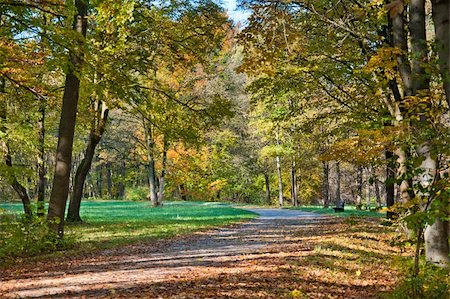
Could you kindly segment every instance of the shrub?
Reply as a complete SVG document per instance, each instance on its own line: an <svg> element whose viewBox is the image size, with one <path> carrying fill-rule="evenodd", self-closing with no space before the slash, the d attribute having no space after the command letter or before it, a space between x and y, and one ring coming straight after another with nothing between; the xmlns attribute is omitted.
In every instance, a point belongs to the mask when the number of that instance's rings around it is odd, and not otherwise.
<svg viewBox="0 0 450 299"><path fill-rule="evenodd" d="M9 214L4 211L0 211L0 264L7 263L18 257L28 257L43 253L47 253L72 248L75 244L75 237L71 235L66 235L63 239L59 238L57 234L49 228L47 224L43 218L34 217L30 219L13 214Z"/></svg>
<svg viewBox="0 0 450 299"><path fill-rule="evenodd" d="M147 188L143 187L129 187L131 188L127 188L125 194L125 200L134 201L138 201L145 200L147 197L148 192Z"/></svg>
<svg viewBox="0 0 450 299"><path fill-rule="evenodd" d="M423 267L421 267L419 275L415 278L411 273L398 285L392 293L387 295L386 298L391 299L401 299L405 298L422 299L420 298L435 299L448 298L448 293L449 277L446 269L442 269L425 262Z"/></svg>

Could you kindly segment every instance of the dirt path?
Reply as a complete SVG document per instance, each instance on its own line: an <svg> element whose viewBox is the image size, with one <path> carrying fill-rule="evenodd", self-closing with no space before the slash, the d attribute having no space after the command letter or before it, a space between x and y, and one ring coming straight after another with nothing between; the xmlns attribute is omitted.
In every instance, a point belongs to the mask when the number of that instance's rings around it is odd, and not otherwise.
<svg viewBox="0 0 450 299"><path fill-rule="evenodd" d="M194 234L190 236L148 244L142 244L104 251L94 256L63 259L46 263L40 263L26 269L16 270L3 273L0 282L0 298L7 298L199 298L274 298L289 297L294 289L295 275L290 271L293 262L315 250L308 241L324 224L332 225L334 218L299 211L272 209L253 209L262 216L243 225ZM352 294L368 294L366 290L352 285ZM335 296L330 296L337 298L344 294L340 286L335 286ZM320 234L331 232L321 229Z"/></svg>

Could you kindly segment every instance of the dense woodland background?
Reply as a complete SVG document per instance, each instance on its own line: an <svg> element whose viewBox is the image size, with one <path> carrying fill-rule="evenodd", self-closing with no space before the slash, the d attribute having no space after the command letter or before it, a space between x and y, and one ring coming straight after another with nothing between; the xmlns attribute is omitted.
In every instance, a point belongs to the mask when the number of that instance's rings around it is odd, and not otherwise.
<svg viewBox="0 0 450 299"><path fill-rule="evenodd" d="M74 0L70 1L2 1L0 11L0 138L3 158L0 164L0 197L2 201L22 200L26 214L47 215L62 236L67 198L69 207L67 221L79 221L80 199L102 199L150 200L154 206L162 205L165 199L219 201L287 205L315 204L337 206L351 203L363 208L399 205L390 214L406 215L404 220L420 240L424 230L427 258L439 264L448 261L448 219L450 136L449 114L450 92L449 65L449 3L443 0L373 1L338 0L334 1L242 1L241 5L252 12L247 24L233 24L219 4L209 1ZM43 202L50 202L48 213L43 207Z"/></svg>

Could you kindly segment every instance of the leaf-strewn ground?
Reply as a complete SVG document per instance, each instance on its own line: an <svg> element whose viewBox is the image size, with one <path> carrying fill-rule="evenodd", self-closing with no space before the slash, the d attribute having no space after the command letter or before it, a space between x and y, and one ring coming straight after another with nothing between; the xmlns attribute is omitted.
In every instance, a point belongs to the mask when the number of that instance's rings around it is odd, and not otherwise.
<svg viewBox="0 0 450 299"><path fill-rule="evenodd" d="M241 225L194 234L188 237L179 237L169 240L144 243L103 251L96 254L63 258L54 261L40 262L21 268L11 268L2 274L0 289L0 297L10 298L21 297L50 298L84 297L101 298L375 298L392 288L399 278L392 266L395 255L402 255L396 248L390 246L390 228L380 225L380 220L366 220L355 222L340 218L319 215L298 211L265 209L257 211L264 216Z"/></svg>

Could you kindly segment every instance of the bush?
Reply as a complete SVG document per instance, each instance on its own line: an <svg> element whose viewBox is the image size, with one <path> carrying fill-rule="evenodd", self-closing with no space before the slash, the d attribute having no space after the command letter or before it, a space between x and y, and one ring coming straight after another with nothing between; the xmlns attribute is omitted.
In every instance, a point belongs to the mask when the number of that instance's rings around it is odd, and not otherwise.
<svg viewBox="0 0 450 299"><path fill-rule="evenodd" d="M448 293L449 277L446 269L442 269L424 262L425 265L420 269L420 274L416 277L409 275L398 285L392 293L387 295L386 298L391 299L402 299L406 298L421 299L421 298L434 299L448 298Z"/></svg>
<svg viewBox="0 0 450 299"><path fill-rule="evenodd" d="M18 216L14 214L10 214L0 210L0 264L7 263L18 257L28 257L43 253L48 253L71 248L76 244L74 236L66 235L63 239L59 238L57 234L49 228L44 219L36 217L29 219L23 216Z"/></svg>
<svg viewBox="0 0 450 299"><path fill-rule="evenodd" d="M148 192L147 188L143 187L129 187L131 188L126 188L125 196L125 200L132 201L137 201L146 200Z"/></svg>

